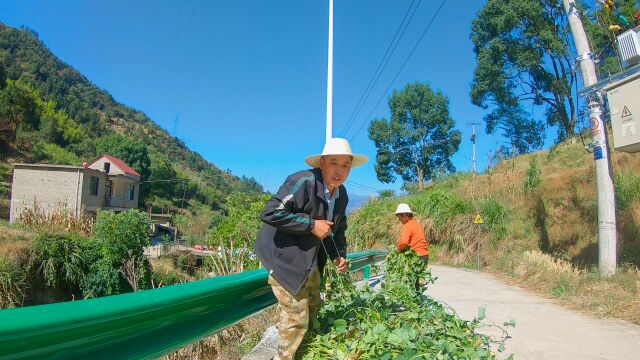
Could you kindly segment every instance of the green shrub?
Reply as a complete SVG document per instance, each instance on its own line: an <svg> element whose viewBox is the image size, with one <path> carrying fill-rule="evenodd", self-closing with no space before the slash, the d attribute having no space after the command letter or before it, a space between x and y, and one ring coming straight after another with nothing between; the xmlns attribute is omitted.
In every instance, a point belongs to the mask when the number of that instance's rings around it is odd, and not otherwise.
<svg viewBox="0 0 640 360"><path fill-rule="evenodd" d="M531 192L539 187L541 183L541 172L538 166L536 158L532 157L530 161L529 167L527 171L527 177L524 182L523 186L525 192Z"/></svg>
<svg viewBox="0 0 640 360"><path fill-rule="evenodd" d="M229 214L219 222L211 232L211 236L210 245L221 245L232 246L236 248L245 247L252 247L253 243L262 224L259 216L270 197L268 194L258 194L234 193L227 198L227 202L229 210Z"/></svg>
<svg viewBox="0 0 640 360"><path fill-rule="evenodd" d="M427 216L433 219L437 226L443 226L447 221L452 219L457 215L467 214L471 211L471 207L469 203L464 200L461 196L451 190L445 189L438 188L410 197L408 202L414 212L416 212L422 216Z"/></svg>
<svg viewBox="0 0 640 360"><path fill-rule="evenodd" d="M9 308L21 306L24 300L27 286L27 276L23 269L13 260L4 256L0 256L0 308Z"/></svg>
<svg viewBox="0 0 640 360"><path fill-rule="evenodd" d="M123 293L125 288L125 283L118 269L109 261L104 258L91 265L88 273L84 278L81 286L84 298L90 298L113 295Z"/></svg>
<svg viewBox="0 0 640 360"><path fill-rule="evenodd" d="M484 222L492 230L492 240L499 241L505 238L507 234L507 230L506 226L508 215L506 208L492 197L481 202L480 209Z"/></svg>
<svg viewBox="0 0 640 360"><path fill-rule="evenodd" d="M89 246L89 240L75 233L43 233L32 242L31 247L35 256L35 264L37 272L43 279L46 285L54 288L71 291L72 292L79 288L90 262L84 259L85 254L90 255Z"/></svg>
<svg viewBox="0 0 640 360"><path fill-rule="evenodd" d="M151 224L146 214L134 209L118 213L110 211L103 211L99 213L95 224L93 228L93 235L100 247L102 257L111 264L116 265L133 256L138 257L143 257L145 247L150 245L150 228Z"/></svg>
<svg viewBox="0 0 640 360"><path fill-rule="evenodd" d="M640 175L633 172L618 172L615 177L615 193L617 210L621 213L625 212L629 208L630 204L636 200L640 199Z"/></svg>
<svg viewBox="0 0 640 360"><path fill-rule="evenodd" d="M129 289L135 290L149 288L151 276L150 264L144 259L144 247L150 245L150 221L145 213L133 209L119 213L108 211L100 212L93 229L94 239L99 247L100 259L91 269L87 280L83 287L83 291L86 291L85 296L99 296L116 294Z"/></svg>
<svg viewBox="0 0 640 360"><path fill-rule="evenodd" d="M34 151L36 158L41 160L45 160L53 164L70 165L80 165L81 161L75 154L63 148L56 144L50 143L39 143Z"/></svg>

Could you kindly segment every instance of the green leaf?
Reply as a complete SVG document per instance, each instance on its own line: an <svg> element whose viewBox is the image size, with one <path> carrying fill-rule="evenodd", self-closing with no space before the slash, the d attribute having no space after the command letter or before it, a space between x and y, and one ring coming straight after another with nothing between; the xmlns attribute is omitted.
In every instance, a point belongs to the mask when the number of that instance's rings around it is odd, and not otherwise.
<svg viewBox="0 0 640 360"><path fill-rule="evenodd" d="M480 321L484 319L485 317L485 307L480 306L479 308L478 306L478 314L476 318Z"/></svg>
<svg viewBox="0 0 640 360"><path fill-rule="evenodd" d="M510 326L515 327L516 325L516 321L515 319L511 319L508 321L504 322L503 326Z"/></svg>
<svg viewBox="0 0 640 360"><path fill-rule="evenodd" d="M404 340L402 337L401 333L398 332L398 329L389 334L389 336L387 338L387 342L393 345L399 346L403 344Z"/></svg>
<svg viewBox="0 0 640 360"><path fill-rule="evenodd" d="M503 352L505 350L505 346L502 342L502 345L501 343L498 349L499 352Z"/></svg>
<svg viewBox="0 0 640 360"><path fill-rule="evenodd" d="M347 329L347 325L346 321L342 319L339 319L334 322L333 327L334 331L338 334L340 334L344 333Z"/></svg>

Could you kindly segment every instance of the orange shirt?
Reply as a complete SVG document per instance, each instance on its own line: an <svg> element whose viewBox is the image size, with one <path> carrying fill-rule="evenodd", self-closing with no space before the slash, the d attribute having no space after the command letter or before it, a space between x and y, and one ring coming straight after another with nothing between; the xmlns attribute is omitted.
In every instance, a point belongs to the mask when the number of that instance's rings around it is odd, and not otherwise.
<svg viewBox="0 0 640 360"><path fill-rule="evenodd" d="M421 226L413 219L409 219L405 224L403 224L401 237L397 247L399 252L401 252L410 247L420 256L426 256L430 254L428 250L429 244L426 240L424 232Z"/></svg>

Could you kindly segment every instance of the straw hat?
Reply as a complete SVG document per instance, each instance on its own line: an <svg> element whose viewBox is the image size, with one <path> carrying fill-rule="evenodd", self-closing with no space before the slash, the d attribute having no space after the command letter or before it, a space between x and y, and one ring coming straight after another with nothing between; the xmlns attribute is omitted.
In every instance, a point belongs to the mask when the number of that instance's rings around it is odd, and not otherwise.
<svg viewBox="0 0 640 360"><path fill-rule="evenodd" d="M408 204L404 203L402 203L398 205L398 206L395 213L396 215L399 214L409 213L413 214L413 213Z"/></svg>
<svg viewBox="0 0 640 360"><path fill-rule="evenodd" d="M368 161L368 157L364 155L357 154L353 154L349 143L346 139L340 138L330 138L326 143L323 150L322 154L315 155L309 156L305 158L305 162L313 168L317 168L319 165L319 161L322 156L333 155L348 155L352 157L352 163L351 167L354 168L360 166Z"/></svg>

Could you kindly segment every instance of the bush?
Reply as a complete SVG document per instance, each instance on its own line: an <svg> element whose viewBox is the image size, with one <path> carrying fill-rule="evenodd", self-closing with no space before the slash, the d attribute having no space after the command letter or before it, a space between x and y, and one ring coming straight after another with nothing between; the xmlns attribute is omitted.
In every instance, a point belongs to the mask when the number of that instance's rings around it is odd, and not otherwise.
<svg viewBox="0 0 640 360"><path fill-rule="evenodd" d="M24 300L27 286L26 277L26 273L11 259L4 256L0 256L0 308L10 308L18 306L21 306Z"/></svg>
<svg viewBox="0 0 640 360"><path fill-rule="evenodd" d="M40 142L34 150L34 154L38 160L44 160L49 162L53 164L68 165L73 165L77 166L81 164L81 160L73 153L63 148L56 144L50 143L46 143Z"/></svg>
<svg viewBox="0 0 640 360"><path fill-rule="evenodd" d="M253 247L253 243L262 224L259 216L270 197L268 194L254 194L236 193L231 195L227 198L227 202L229 210L228 216L222 219L212 231L210 245L224 245L236 248L245 247Z"/></svg>
<svg viewBox="0 0 640 360"><path fill-rule="evenodd" d="M103 211L99 213L93 229L94 238L99 244L103 258L115 265L133 256L142 258L145 247L150 245L150 231L151 223L145 213L133 209L123 212L117 213L110 211Z"/></svg>
<svg viewBox="0 0 640 360"><path fill-rule="evenodd" d="M35 255L35 264L37 272L43 278L46 285L55 288L73 292L80 288L80 285L91 262L85 260L84 256L88 255L90 260L94 260L90 250L89 240L75 233L60 233L56 234L48 233L42 233L30 244Z"/></svg>
<svg viewBox="0 0 640 360"><path fill-rule="evenodd" d="M507 221L508 214L507 211L503 205L493 198L490 198L483 201L480 205L482 217L485 223L492 231L492 240L499 241L505 238L507 234L507 229L505 225Z"/></svg>
<svg viewBox="0 0 640 360"><path fill-rule="evenodd" d="M541 172L538 167L536 158L532 156L529 167L527 171L527 178L526 178L523 186L525 192L531 192L537 188L538 188L541 183Z"/></svg>
<svg viewBox="0 0 640 360"><path fill-rule="evenodd" d="M150 246L150 221L144 213L134 209L119 213L108 211L100 212L94 226L94 238L100 250L100 259L96 265L91 267L90 275L83 287L83 291L87 291L89 296L99 296L117 294L128 288L124 280L128 281L130 288L134 290L149 288L151 273L149 264L144 258L144 247Z"/></svg>
<svg viewBox="0 0 640 360"><path fill-rule="evenodd" d="M81 285L84 298L90 298L113 295L119 294L124 292L124 281L118 269L112 265L109 261L104 258L91 266Z"/></svg>
<svg viewBox="0 0 640 360"><path fill-rule="evenodd" d="M466 214L470 212L471 208L470 204L463 199L460 195L450 190L436 188L436 189L422 193L418 196L414 196L409 203L412 207L412 210L422 216L427 216L433 219L437 226L441 226L458 215Z"/></svg>
<svg viewBox="0 0 640 360"><path fill-rule="evenodd" d="M623 213L629 208L630 204L636 200L640 199L640 175L630 172L621 172L615 175L615 190L616 204L618 212Z"/></svg>

